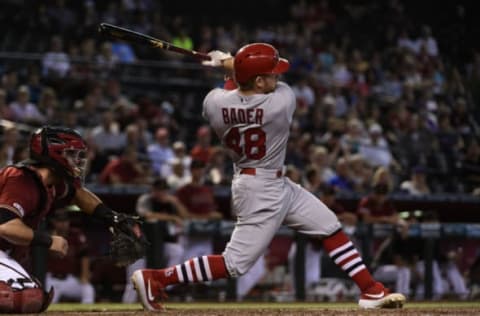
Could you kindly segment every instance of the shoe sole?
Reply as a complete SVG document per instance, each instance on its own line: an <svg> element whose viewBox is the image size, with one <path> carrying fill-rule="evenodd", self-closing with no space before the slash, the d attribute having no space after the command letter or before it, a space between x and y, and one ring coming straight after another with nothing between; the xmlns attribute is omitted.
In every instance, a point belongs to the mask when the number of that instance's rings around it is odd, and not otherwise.
<svg viewBox="0 0 480 316"><path fill-rule="evenodd" d="M383 309L381 308L390 309L395 309L402 308L406 300L405 296L401 294L397 293L392 293L380 300L376 300L360 299L359 302L359 307L363 309Z"/></svg>
<svg viewBox="0 0 480 316"><path fill-rule="evenodd" d="M131 280L133 284L134 287L139 295L140 299L141 299L142 305L145 310L153 311L157 311L159 310L150 305L146 298L147 296L146 290L144 284L144 279L141 270L136 270L132 275Z"/></svg>

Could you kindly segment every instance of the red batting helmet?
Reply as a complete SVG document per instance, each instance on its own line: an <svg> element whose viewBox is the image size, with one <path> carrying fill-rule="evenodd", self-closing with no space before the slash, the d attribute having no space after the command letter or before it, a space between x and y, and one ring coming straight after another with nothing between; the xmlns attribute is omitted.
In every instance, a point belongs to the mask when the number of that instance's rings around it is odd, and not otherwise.
<svg viewBox="0 0 480 316"><path fill-rule="evenodd" d="M243 46L236 54L234 60L234 75L237 82L241 84L245 83L250 79L258 75L269 74L280 74L285 72L289 69L289 64L288 60L279 57L278 51L271 45L264 43L254 43Z"/></svg>
<svg viewBox="0 0 480 316"><path fill-rule="evenodd" d="M69 128L45 126L34 132L30 140L30 158L38 162L43 163L53 168L56 172L73 180L83 180L86 163L87 146L85 142L82 138L79 133Z"/></svg>

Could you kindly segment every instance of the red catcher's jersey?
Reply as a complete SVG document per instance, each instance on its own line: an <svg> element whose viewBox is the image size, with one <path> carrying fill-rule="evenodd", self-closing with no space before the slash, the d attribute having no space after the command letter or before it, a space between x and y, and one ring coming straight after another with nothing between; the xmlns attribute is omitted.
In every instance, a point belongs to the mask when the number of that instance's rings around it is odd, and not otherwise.
<svg viewBox="0 0 480 316"><path fill-rule="evenodd" d="M33 229L37 229L40 222L47 214L55 209L69 205L72 199L74 192L74 187L65 183L48 187L43 183L34 168L26 167L8 166L0 170L0 212L12 212L21 219L29 227ZM24 247L13 245L6 240L0 238L0 249L10 254L10 256L21 264L28 259L29 247Z"/></svg>

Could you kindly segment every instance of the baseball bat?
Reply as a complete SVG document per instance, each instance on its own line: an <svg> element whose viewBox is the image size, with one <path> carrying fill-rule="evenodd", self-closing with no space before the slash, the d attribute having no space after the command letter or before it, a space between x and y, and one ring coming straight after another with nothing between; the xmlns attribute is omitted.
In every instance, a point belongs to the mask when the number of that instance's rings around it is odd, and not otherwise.
<svg viewBox="0 0 480 316"><path fill-rule="evenodd" d="M98 29L101 34L109 38L116 39L120 39L132 43L150 46L154 48L166 50L189 56L202 60L211 60L210 56L204 53L198 52L194 50L190 50L180 47L176 46L171 43L158 39L148 35L107 23L101 23Z"/></svg>
<svg viewBox="0 0 480 316"><path fill-rule="evenodd" d="M4 119L0 119L0 127L2 127L6 129L11 128L15 128L18 130L28 132L32 132L36 130L38 128L29 125L16 122Z"/></svg>

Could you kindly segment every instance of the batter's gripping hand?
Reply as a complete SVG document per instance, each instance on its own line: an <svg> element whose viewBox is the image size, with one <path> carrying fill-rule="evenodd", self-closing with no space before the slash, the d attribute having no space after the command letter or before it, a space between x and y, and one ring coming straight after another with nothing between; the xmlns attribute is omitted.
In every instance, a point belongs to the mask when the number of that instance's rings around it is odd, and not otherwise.
<svg viewBox="0 0 480 316"><path fill-rule="evenodd" d="M141 222L138 218L121 213L115 212L113 219L113 224L110 228L113 235L110 247L110 255L118 266L126 266L145 256L145 250L148 243L140 227Z"/></svg>
<svg viewBox="0 0 480 316"><path fill-rule="evenodd" d="M218 50L213 50L215 51L211 51L207 54L211 57L211 60L207 61L203 61L202 64L206 66L217 67L222 66L222 61L233 57L230 53L226 53Z"/></svg>

